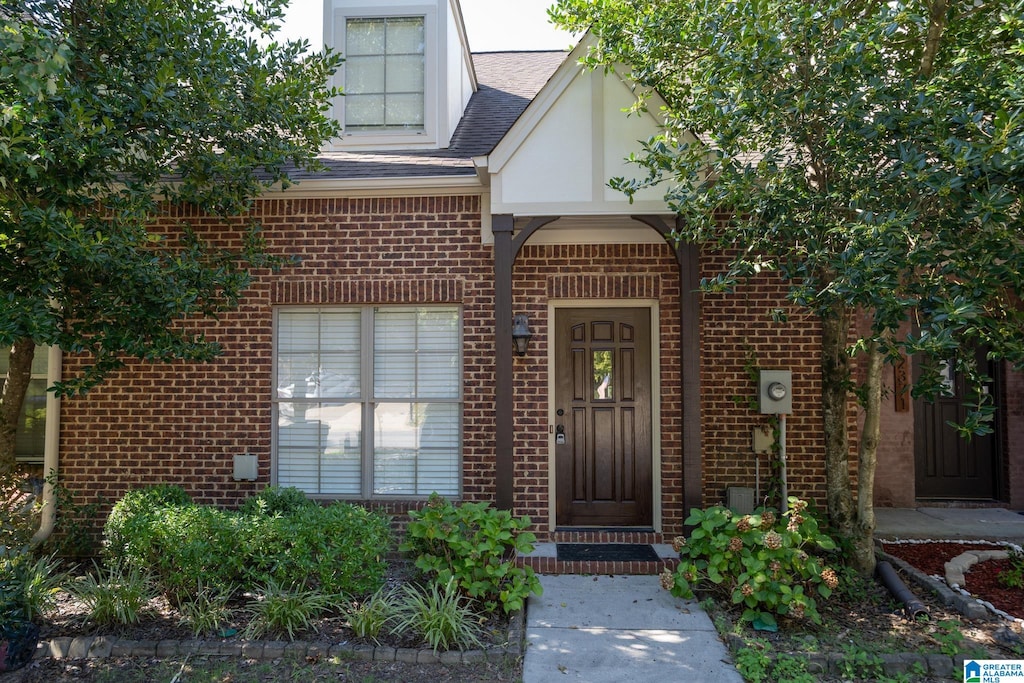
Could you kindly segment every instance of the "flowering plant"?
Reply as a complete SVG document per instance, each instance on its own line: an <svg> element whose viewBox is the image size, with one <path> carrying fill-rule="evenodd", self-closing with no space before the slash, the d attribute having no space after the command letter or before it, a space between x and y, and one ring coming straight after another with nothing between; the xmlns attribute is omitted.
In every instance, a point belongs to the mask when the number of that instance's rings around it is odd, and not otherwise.
<svg viewBox="0 0 1024 683"><path fill-rule="evenodd" d="M709 589L744 607L742 619L772 628L776 626L776 614L821 623L814 595L827 599L839 585L838 575L814 552L835 550L835 542L820 530L817 520L807 509L807 502L790 496L788 511L780 517L771 509L761 509L750 515L734 515L727 507L715 506L704 510L694 509L685 524L695 527L688 538L677 537L672 545L681 557L675 572L666 569L661 576L661 585L678 597L692 598L696 589Z"/></svg>

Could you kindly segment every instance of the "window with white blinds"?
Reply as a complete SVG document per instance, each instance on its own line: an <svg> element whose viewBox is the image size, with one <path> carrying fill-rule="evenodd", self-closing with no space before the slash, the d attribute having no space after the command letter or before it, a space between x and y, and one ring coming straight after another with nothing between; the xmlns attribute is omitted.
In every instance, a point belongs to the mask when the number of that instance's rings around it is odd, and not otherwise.
<svg viewBox="0 0 1024 683"><path fill-rule="evenodd" d="M461 421L460 311L453 307L366 307L362 308L284 308L277 311L275 342L275 443L277 483L316 495L352 497L458 495L460 483Z"/></svg>

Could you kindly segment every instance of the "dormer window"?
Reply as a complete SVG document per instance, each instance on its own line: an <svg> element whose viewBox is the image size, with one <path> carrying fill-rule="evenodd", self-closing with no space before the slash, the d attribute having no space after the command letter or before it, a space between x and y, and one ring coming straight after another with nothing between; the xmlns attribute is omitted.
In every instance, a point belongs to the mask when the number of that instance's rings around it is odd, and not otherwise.
<svg viewBox="0 0 1024 683"><path fill-rule="evenodd" d="M476 88L475 75L466 43L458 3L443 0L325 0L325 45L341 53L346 60L331 81L343 92L333 103L333 114L341 124L342 134L324 151L382 151L443 149L447 147Z"/></svg>
<svg viewBox="0 0 1024 683"><path fill-rule="evenodd" d="M423 132L425 117L425 29L423 17L386 17L382 18L348 18L346 22L345 105L345 117L344 126L346 133Z"/></svg>

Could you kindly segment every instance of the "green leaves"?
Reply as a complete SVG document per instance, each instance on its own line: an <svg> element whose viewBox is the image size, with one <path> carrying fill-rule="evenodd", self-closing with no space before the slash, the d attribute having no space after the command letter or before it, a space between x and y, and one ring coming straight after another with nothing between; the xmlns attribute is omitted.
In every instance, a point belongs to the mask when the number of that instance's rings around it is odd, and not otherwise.
<svg viewBox="0 0 1024 683"><path fill-rule="evenodd" d="M466 503L456 506L434 493L421 511L411 511L405 539L398 549L415 555L415 566L440 586L454 580L465 594L480 601L486 610L494 610L500 604L505 613L522 609L529 594L542 592L540 583L530 567L516 567L514 553L529 553L536 538L529 530L529 517L513 518L509 511L491 508L487 503Z"/></svg>
<svg viewBox="0 0 1024 683"><path fill-rule="evenodd" d="M335 93L328 80L341 61L334 53L309 54L303 42L258 43L253 36L271 34L286 4L280 0L254 0L241 7L227 0L195 3L166 0L11 0L0 14L0 279L0 347L25 338L93 356L83 372L57 387L64 393L83 392L123 365L125 358L209 360L220 349L180 321L212 315L234 307L249 283L249 269L287 265L286 256L269 256L253 222L237 218L250 210L253 199L275 183L286 183L291 169L316 169L319 150L338 130L326 112ZM174 217L172 207L186 202L212 218L200 230Z"/></svg>
<svg viewBox="0 0 1024 683"><path fill-rule="evenodd" d="M696 526L687 539L677 538L673 545L680 554L680 563L675 571L662 574L662 584L678 597L693 598L695 590L706 589L724 596L734 604L744 606L743 620L775 624L774 614L819 621L815 600L805 590L813 588L820 597L827 598L838 583L837 575L831 569L823 568L821 559L812 552L833 550L836 544L830 537L820 532L817 520L807 512L805 501L790 497L790 509L780 518L771 510L763 510L751 515L735 515L728 509L721 506L692 510L686 522L687 526Z"/></svg>

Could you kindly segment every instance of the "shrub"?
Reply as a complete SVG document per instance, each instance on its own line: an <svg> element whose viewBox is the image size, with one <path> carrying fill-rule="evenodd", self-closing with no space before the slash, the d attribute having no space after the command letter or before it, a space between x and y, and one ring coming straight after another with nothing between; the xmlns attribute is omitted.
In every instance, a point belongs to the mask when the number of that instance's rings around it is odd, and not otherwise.
<svg viewBox="0 0 1024 683"><path fill-rule="evenodd" d="M459 591L454 579L449 579L442 589L437 583L431 583L425 590L413 585L403 585L403 598L399 604L397 621L392 630L395 634L411 630L420 635L434 650L458 648L463 649L481 645L479 621L469 606L463 603L463 596Z"/></svg>
<svg viewBox="0 0 1024 683"><path fill-rule="evenodd" d="M385 554L391 546L390 524L386 516L352 504L334 503L325 507L315 504L299 508L290 513L273 517L249 516L248 520L257 520L260 532L248 538L249 557L252 565L251 582L255 585L272 580L281 585L299 585L319 589L322 593L359 596L372 594L383 584L386 572Z"/></svg>
<svg viewBox="0 0 1024 683"><path fill-rule="evenodd" d="M39 499L32 480L16 472L7 472L0 475L0 557L12 557L27 551L34 533L39 529Z"/></svg>
<svg viewBox="0 0 1024 683"><path fill-rule="evenodd" d="M541 594L540 582L530 567L516 567L513 553L527 553L532 551L535 535L525 530L531 525L529 517L513 518L508 511L490 508L487 503L464 503L458 507L434 493L422 511L411 511L405 540L399 549L415 554L415 566L437 584L446 585L453 579L465 594L482 602L486 610L494 611L499 603L505 612L521 609L530 593Z"/></svg>
<svg viewBox="0 0 1024 683"><path fill-rule="evenodd" d="M273 582L279 585L315 588L326 594L366 595L374 592L383 583L386 567L384 556L390 544L390 526L386 517L357 506L339 503L324 507L314 503L287 506L273 515L229 511L190 503L157 504L146 513L136 505L141 496L136 494L107 530L107 551L111 557L119 557L132 566L152 572L161 591L179 603L200 583L218 592L239 593ZM253 504L253 509L265 510L264 506Z"/></svg>
<svg viewBox="0 0 1024 683"><path fill-rule="evenodd" d="M258 514L274 516L291 514L310 507L316 507L317 503L308 499L302 491L293 487L269 486L259 493L245 500L239 511L243 513L253 515Z"/></svg>
<svg viewBox="0 0 1024 683"><path fill-rule="evenodd" d="M245 523L249 518L208 506L188 504L158 508L147 514L135 514L122 529L126 536L121 559L133 567L151 572L160 590L174 601L180 601L200 582L218 591L231 592L247 585L246 576L251 567L243 551L247 536L257 535L258 531L247 527Z"/></svg>
<svg viewBox="0 0 1024 683"><path fill-rule="evenodd" d="M807 503L791 496L787 513L779 519L772 510L761 510L752 515L736 516L722 506L692 511L685 524L696 527L687 539L677 538L674 545L682 558L675 572L667 570L662 575L662 585L679 597L692 598L696 589L706 588L744 608L742 618L756 624L774 626L776 614L821 622L814 595L827 598L838 585L838 576L834 570L823 565L820 558L808 551L829 551L835 548L833 540L819 530L818 522L806 509Z"/></svg>
<svg viewBox="0 0 1024 683"><path fill-rule="evenodd" d="M156 514L165 507L177 507L191 504L191 500L186 492L179 486L167 485L160 485L152 487L130 490L114 505L104 525L104 554L112 561L119 561L123 558L134 556L140 561L152 551L145 543L148 540L140 531L150 525L150 516ZM134 545L142 540L143 546Z"/></svg>

